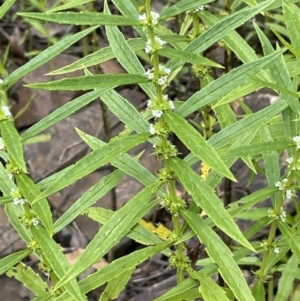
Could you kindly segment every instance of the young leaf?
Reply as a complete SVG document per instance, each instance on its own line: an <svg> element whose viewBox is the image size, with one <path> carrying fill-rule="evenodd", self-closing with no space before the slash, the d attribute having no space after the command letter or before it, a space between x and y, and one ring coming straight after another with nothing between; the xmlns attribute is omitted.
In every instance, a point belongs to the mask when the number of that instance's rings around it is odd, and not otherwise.
<svg viewBox="0 0 300 301"><path fill-rule="evenodd" d="M234 181L236 181L233 175L222 160L214 149L208 145L204 138L183 118L175 113L168 111L163 116L167 122L172 132L174 132L178 137L191 152L196 156L218 172Z"/></svg>
<svg viewBox="0 0 300 301"><path fill-rule="evenodd" d="M199 239L205 246L210 258L218 265L218 269L224 280L228 285L238 300L243 301L255 301L240 269L237 264L233 258L233 255L230 250L226 245L214 231L209 227L206 224L199 215L191 212L185 211L181 213L186 221L197 235Z"/></svg>
<svg viewBox="0 0 300 301"><path fill-rule="evenodd" d="M115 213L111 219L104 225L100 229L91 242L90 242L85 251L79 259L64 276L56 286L59 287L67 283L93 264L97 261L117 244L119 240L127 234L130 230L142 217L144 212L141 213L142 209L146 206L154 195L160 188L162 184L155 183L146 187ZM157 203L151 202L155 205Z"/></svg>
<svg viewBox="0 0 300 301"><path fill-rule="evenodd" d="M61 12L53 13L49 12L45 13L17 13L19 15L26 18L30 18L52 22L62 24L87 25L108 25L113 26L111 25L122 26L133 26L142 25L136 20L128 18L118 15L109 15L101 13L88 12L80 11L80 13L72 12Z"/></svg>
<svg viewBox="0 0 300 301"><path fill-rule="evenodd" d="M147 134L138 134L118 139L108 144L102 148L94 151L79 161L71 167L67 169L66 173L62 172L60 176L56 178L54 182L40 195L36 197L35 202L69 185L90 173L100 167L106 164L126 152L130 149L138 145L146 140L150 136Z"/></svg>
<svg viewBox="0 0 300 301"><path fill-rule="evenodd" d="M27 87L35 89L48 90L69 90L73 91L78 90L89 90L109 88L113 88L117 86L129 84L142 83L150 82L146 77L141 75L127 74L97 74L95 75L88 75L79 77L71 78L66 78L49 82L24 85Z"/></svg>
<svg viewBox="0 0 300 301"><path fill-rule="evenodd" d="M55 57L60 53L79 40L97 28L97 26L95 26L82 31L71 36L65 38L59 42L54 45L49 47L32 59L27 63L14 71L4 79L3 84L8 85L17 81L24 76L50 60Z"/></svg>
<svg viewBox="0 0 300 301"><path fill-rule="evenodd" d="M1 275L6 272L9 268L13 267L14 265L22 260L26 257L31 254L32 251L29 249L25 249L11 254L1 259L0 260L0 275Z"/></svg>
<svg viewBox="0 0 300 301"><path fill-rule="evenodd" d="M225 209L218 197L215 194L213 189L194 171L189 167L187 163L182 160L178 158L172 158L170 161L172 167L174 171L189 194L191 194L196 204L202 208L216 225L229 236L251 250L254 250L250 243L247 241L232 218Z"/></svg>
<svg viewBox="0 0 300 301"><path fill-rule="evenodd" d="M1 135L3 139L4 145L5 145L10 156L13 161L22 171L26 173L27 171L26 164L24 160L23 152L23 148L20 139L20 137L16 129L11 121L7 120L0 122Z"/></svg>
<svg viewBox="0 0 300 301"><path fill-rule="evenodd" d="M86 209L94 204L109 191L118 184L121 179L123 178L125 173L119 170L115 170L114 172L107 176L102 178L100 182L96 184L87 190L87 192L82 195L76 202L72 204L70 208L62 214L58 220L54 224L54 228L53 232L54 234L58 232L71 222L80 214Z"/></svg>

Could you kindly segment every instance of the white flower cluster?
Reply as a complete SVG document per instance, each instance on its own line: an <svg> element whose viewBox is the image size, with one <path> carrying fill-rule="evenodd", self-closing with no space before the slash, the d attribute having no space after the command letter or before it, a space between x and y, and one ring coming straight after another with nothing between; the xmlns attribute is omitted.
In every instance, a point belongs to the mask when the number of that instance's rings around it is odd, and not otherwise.
<svg viewBox="0 0 300 301"><path fill-rule="evenodd" d="M171 69L169 68L167 68L161 64L159 66L159 70L158 74L157 83L158 85L162 86L167 83L168 79L168 75L171 73ZM144 74L148 79L153 80L155 76L154 75L154 68L150 69L148 69Z"/></svg>
<svg viewBox="0 0 300 301"><path fill-rule="evenodd" d="M155 130L154 124L150 124L150 126L149 131L151 135L155 135L156 131Z"/></svg>
<svg viewBox="0 0 300 301"><path fill-rule="evenodd" d="M286 213L281 206L280 219L282 222L285 222L286 218Z"/></svg>
<svg viewBox="0 0 300 301"><path fill-rule="evenodd" d="M33 226L36 226L34 227L38 226L39 222L37 219L32 219L32 221L31 221Z"/></svg>
<svg viewBox="0 0 300 301"><path fill-rule="evenodd" d="M194 12L198 12L203 10L207 7L205 5L201 5L197 7L194 9Z"/></svg>
<svg viewBox="0 0 300 301"><path fill-rule="evenodd" d="M17 198L14 198L13 201L14 205L23 205L28 201L26 199L20 198L21 199Z"/></svg>
<svg viewBox="0 0 300 301"><path fill-rule="evenodd" d="M297 149L300 149L300 136L295 136L294 138L293 136L293 140L297 145Z"/></svg>
<svg viewBox="0 0 300 301"><path fill-rule="evenodd" d="M1 107L1 111L0 115L1 115L5 118L7 118L11 116L11 113L8 107L4 105L2 106Z"/></svg>
<svg viewBox="0 0 300 301"><path fill-rule="evenodd" d="M166 42L162 40L162 39L157 36L155 36L155 43L152 43L150 39L147 40L145 50L146 53L152 53L156 51L162 47L165 43L166 45Z"/></svg>
<svg viewBox="0 0 300 301"><path fill-rule="evenodd" d="M287 182L289 181L287 180L289 179L285 178L281 181L279 181L275 183L275 186L279 188L278 189L282 191L282 189L283 191L285 187Z"/></svg>
<svg viewBox="0 0 300 301"><path fill-rule="evenodd" d="M275 209L268 209L268 217L279 220L279 219L283 222L285 222L286 217L286 213L281 206L280 213L278 214L276 214L274 210Z"/></svg>
<svg viewBox="0 0 300 301"><path fill-rule="evenodd" d="M139 16L139 21L140 21L144 24L142 25L149 26L154 26L158 24L158 20L160 16L157 12L151 11L150 15L151 15L150 21L149 19L148 21L147 17L146 13L143 14Z"/></svg>
<svg viewBox="0 0 300 301"><path fill-rule="evenodd" d="M279 248L277 247L275 247L273 251L276 255L277 254L279 253Z"/></svg>
<svg viewBox="0 0 300 301"><path fill-rule="evenodd" d="M147 103L147 107L150 109L152 109L152 115L156 118L160 118L163 114L164 111L168 109L175 110L175 108L174 103L170 100L168 100L168 95L163 95L162 98L163 102L162 102L155 98L156 99L149 99Z"/></svg>

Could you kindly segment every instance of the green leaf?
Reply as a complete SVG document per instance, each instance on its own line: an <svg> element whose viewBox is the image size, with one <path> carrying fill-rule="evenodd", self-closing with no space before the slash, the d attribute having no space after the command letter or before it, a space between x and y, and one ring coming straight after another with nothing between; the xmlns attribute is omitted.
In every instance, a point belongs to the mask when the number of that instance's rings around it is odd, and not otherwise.
<svg viewBox="0 0 300 301"><path fill-rule="evenodd" d="M111 164L137 180L144 185L147 186L153 183L157 179L149 170L132 158L127 154L124 154L119 157L111 161ZM102 141L97 138L87 134L77 129L76 130L83 141L89 145L93 150L95 150L103 147L106 143ZM164 197L163 193L159 192L158 194L162 197Z"/></svg>
<svg viewBox="0 0 300 301"><path fill-rule="evenodd" d="M201 65L214 67L219 68L224 68L223 66L217 63L197 54L191 53L189 52L171 48L162 48L158 50L157 49L157 53L162 56L172 59L184 60L182 61L187 62L194 64L198 64Z"/></svg>
<svg viewBox="0 0 300 301"><path fill-rule="evenodd" d="M4 79L3 84L8 85L17 81L24 76L50 60L55 57L60 53L79 40L88 34L98 28L95 26L82 31L71 36L65 38L59 42L43 51L34 58L24 65L20 67L13 72Z"/></svg>
<svg viewBox="0 0 300 301"><path fill-rule="evenodd" d="M1 259L0 260L0 275L1 275L6 272L9 268L13 267L14 265L22 260L26 257L31 254L32 251L29 249L25 249L11 254Z"/></svg>
<svg viewBox="0 0 300 301"><path fill-rule="evenodd" d="M116 299L120 293L121 293L125 286L128 282L135 268L132 268L125 271L121 274L115 278L108 282L108 283L104 291L101 295L99 301L108 301Z"/></svg>
<svg viewBox="0 0 300 301"><path fill-rule="evenodd" d="M122 85L140 83L145 83L150 81L146 77L141 75L127 74L99 74L95 75L87 75L79 77L71 78L66 78L49 82L24 85L27 87L35 89L48 90L69 90L73 91L78 90L88 90L109 88L113 88Z"/></svg>
<svg viewBox="0 0 300 301"><path fill-rule="evenodd" d="M141 134L133 135L116 140L108 144L102 148L94 151L79 161L71 167L67 169L66 173L62 172L61 174L41 195L36 198L34 202L35 202L69 185L116 158L129 150L145 141L149 137L148 133L146 134Z"/></svg>
<svg viewBox="0 0 300 301"><path fill-rule="evenodd" d="M17 166L19 168L24 172L26 173L27 172L26 165L23 155L23 148L20 139L20 137L16 129L11 121L7 120L0 122L1 135L3 139L4 144L6 147L11 159Z"/></svg>
<svg viewBox="0 0 300 301"><path fill-rule="evenodd" d="M232 173L231 172L220 158L216 151L212 147L208 145L205 139L183 118L175 113L168 111L162 116L166 120L171 131L174 132L187 148L196 156L218 172L223 175L234 181L236 181Z"/></svg>
<svg viewBox="0 0 300 301"><path fill-rule="evenodd" d="M190 225L193 230L197 235L200 241L204 244L209 256L218 266L219 272L224 280L228 285L238 300L243 301L255 301L252 295L241 271L237 264L233 258L233 255L230 250L226 245L215 232L208 226L206 224L198 214L186 211L185 210L182 214L186 222Z"/></svg>
<svg viewBox="0 0 300 301"><path fill-rule="evenodd" d="M202 295L202 299L209 301L221 301L219 300L226 301L230 301L227 297L225 292L215 281L208 277L204 274L200 272L191 271L187 270L188 274L194 279L195 279L199 280L200 284L199 290Z"/></svg>
<svg viewBox="0 0 300 301"><path fill-rule="evenodd" d="M78 60L71 64L48 73L48 75L54 75L67 73L72 72L77 70L81 70L87 68L91 66L99 65L101 63L111 59L115 57L115 56L111 48L112 47L105 47L89 55L88 55L83 58ZM145 46L145 42L143 39L139 38L134 38L136 39L131 39L127 40L127 42L130 48L134 51L140 50L144 48Z"/></svg>
<svg viewBox="0 0 300 301"><path fill-rule="evenodd" d="M189 194L191 194L195 203L203 209L215 224L218 227L229 236L238 242L251 250L254 250L250 243L247 241L234 221L230 215L225 209L223 205L219 199L215 194L213 189L194 171L189 167L187 163L182 160L178 158L171 158L170 161L172 167L174 171Z"/></svg>
<svg viewBox="0 0 300 301"><path fill-rule="evenodd" d="M164 20L171 17L183 13L181 12L186 12L189 10L195 9L197 7L213 1L211 0L197 0L199 1L191 0L182 0L184 1L180 1L164 10L161 15L160 20Z"/></svg>
<svg viewBox="0 0 300 301"><path fill-rule="evenodd" d="M256 301L265 301L266 299L266 294L263 281L261 280L257 280L259 281L256 281L252 288L252 293Z"/></svg>
<svg viewBox="0 0 300 301"><path fill-rule="evenodd" d="M298 262L297 258L294 253L292 255L284 265L282 269L282 273L278 283L278 289L276 293L275 300L276 301L287 301L293 290L293 285L295 278L298 278L299 273Z"/></svg>
<svg viewBox="0 0 300 301"><path fill-rule="evenodd" d="M58 220L54 224L54 228L53 233L55 234L61 230L67 225L72 222L75 218L85 210L94 204L109 191L118 184L120 180L124 177L124 172L119 170L115 170L114 172L107 176L102 178L100 182L96 184L87 190L76 202L72 204L70 208L62 214Z"/></svg>
<svg viewBox="0 0 300 301"><path fill-rule="evenodd" d="M177 111L182 117L185 117L206 105L209 104L228 93L233 89L241 85L251 76L255 75L258 71L262 69L268 64L279 57L284 51L279 51L272 54L264 57L258 60L241 66L233 70L214 81L209 84L189 98Z"/></svg>
<svg viewBox="0 0 300 301"><path fill-rule="evenodd" d="M114 278L117 277L126 271L135 267L149 258L152 257L159 252L170 246L170 243L166 242L153 246L147 247L115 260L113 262L79 282L79 286L82 292L86 293L100 286ZM54 301L74 301L65 293L59 297Z"/></svg>
<svg viewBox="0 0 300 301"><path fill-rule="evenodd" d="M90 0L69 0L68 2L62 5L58 6L55 7L48 11L51 12L62 10L73 8L84 4L90 2ZM93 1L95 0L91 0Z"/></svg>
<svg viewBox="0 0 300 301"><path fill-rule="evenodd" d="M300 238L297 234L295 230L283 222L279 222L278 225L280 230L283 235L283 236L287 241L291 249L297 258L299 263L300 261Z"/></svg>
<svg viewBox="0 0 300 301"><path fill-rule="evenodd" d="M103 89L90 92L83 95L65 104L36 123L24 132L21 134L21 138L22 142L23 142L36 135L55 124L69 116L81 108L87 105L96 99L110 90L110 88L106 88L108 89Z"/></svg>
<svg viewBox="0 0 300 301"><path fill-rule="evenodd" d="M104 225L100 229L98 233L94 237L87 247L85 251L75 264L71 268L58 283L57 286L58 288L77 276L86 269L90 267L117 244L121 238L125 236L130 230L142 217L144 213L143 209L149 202L154 195L160 188L161 184L154 183L152 185L145 187L142 191L137 194L127 203L120 209L116 211L112 218ZM151 203L155 205L156 201Z"/></svg>
<svg viewBox="0 0 300 301"><path fill-rule="evenodd" d="M26 18L30 18L52 22L62 24L87 25L106 25L127 26L125 25L134 26L141 25L137 20L128 18L118 15L106 15L108 14L90 12L80 11L79 13L75 12L59 12L51 13L53 12L41 13L17 13L19 15Z"/></svg>
<svg viewBox="0 0 300 301"><path fill-rule="evenodd" d="M109 110L113 113L126 125L138 133L147 132L149 129L149 124L141 115L133 105L119 94L113 90L112 90L101 96L101 100L108 106Z"/></svg>
<svg viewBox="0 0 300 301"><path fill-rule="evenodd" d="M51 235L53 230L52 225L52 216L49 204L46 198L44 198L40 199L38 203L33 203L34 199L41 194L40 190L29 177L25 174L21 173L16 175L16 179L18 186L21 191L22 194L26 199L31 206L32 206L33 212L37 217L46 229L49 234Z"/></svg>
<svg viewBox="0 0 300 301"><path fill-rule="evenodd" d="M276 141L264 142L260 143L232 149L228 150L222 154L221 153L221 158L224 159L236 157L249 156L253 156L257 155L281 150L292 147L295 147L295 143L291 141L282 140L284 141Z"/></svg>
<svg viewBox="0 0 300 301"><path fill-rule="evenodd" d="M35 293L38 296L44 296L48 295L48 288L49 290L47 283L43 281L39 275L29 266L26 266L24 263L20 262L16 267L12 268L7 272L7 276L10 277L14 277L20 281L25 286L31 291Z"/></svg>
<svg viewBox="0 0 300 301"><path fill-rule="evenodd" d="M9 178L8 174L6 170L3 166L1 162L0 163L0 180L1 178L0 185L0 189L4 196L6 196L10 197L10 195L11 191L16 189L16 186L13 180Z"/></svg>
<svg viewBox="0 0 300 301"><path fill-rule="evenodd" d="M47 259L48 264L51 266L52 270L56 275L59 280L66 274L70 267L65 256L60 249L58 244L54 240L45 230L43 226L39 225L35 227L31 227L32 232L40 247L42 251L43 256ZM81 292L75 279L68 281L68 283L63 286L68 292L75 300L82 301L86 301L87 299Z"/></svg>
<svg viewBox="0 0 300 301"><path fill-rule="evenodd" d="M3 205L11 202L12 201L12 197L8 196L3 196L5 197L0 197L0 205Z"/></svg>
<svg viewBox="0 0 300 301"><path fill-rule="evenodd" d="M5 0L1 6L0 9L0 18L1 20L6 13L16 1L17 0Z"/></svg>
<svg viewBox="0 0 300 301"><path fill-rule="evenodd" d="M128 73L133 74L142 74L146 71L143 66L132 49L131 48L118 28L113 26L105 26L106 33L110 46L116 57L118 61L124 68ZM148 83L146 84L140 84L141 88L145 91L150 98L153 98L155 95L154 87L152 83ZM110 12L106 2L105 1L104 12L110 15ZM140 83L144 83L148 81L140 81Z"/></svg>

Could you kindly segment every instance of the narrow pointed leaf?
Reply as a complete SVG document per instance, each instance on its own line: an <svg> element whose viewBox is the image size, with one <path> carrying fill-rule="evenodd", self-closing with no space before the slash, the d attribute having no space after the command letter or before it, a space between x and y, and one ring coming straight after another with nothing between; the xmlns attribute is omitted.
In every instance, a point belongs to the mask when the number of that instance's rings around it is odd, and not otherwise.
<svg viewBox="0 0 300 301"><path fill-rule="evenodd" d="M16 179L18 186L20 189L22 193L28 202L32 207L34 213L50 235L51 235L53 230L52 227L52 216L49 204L46 198L44 198L40 199L38 203L33 203L34 199L41 194L40 190L30 178L25 174L21 173L21 174L16 175Z"/></svg>
<svg viewBox="0 0 300 301"><path fill-rule="evenodd" d="M26 287L31 291L35 293L38 296L43 296L47 295L48 291L47 290L49 289L47 283L43 281L39 275L29 266L26 266L24 263L20 262L17 266L11 269L7 272L7 276L9 277L13 277L20 281Z"/></svg>
<svg viewBox="0 0 300 301"><path fill-rule="evenodd" d="M89 90L109 88L113 88L117 86L130 84L141 83L145 83L150 81L146 77L141 75L127 74L99 74L95 75L88 75L80 77L72 78L66 78L49 82L43 83L29 84L25 86L33 89L50 90L69 90L73 91L78 90Z"/></svg>
<svg viewBox="0 0 300 301"><path fill-rule="evenodd" d="M0 260L0 275L1 275L7 271L8 269L12 267L19 262L29 255L30 255L32 251L29 249L25 249L11 254L1 259Z"/></svg>
<svg viewBox="0 0 300 301"><path fill-rule="evenodd" d="M79 161L70 168L68 168L66 173L62 173L62 175L55 180L41 195L36 198L34 202L38 201L40 199L60 190L65 187L80 179L88 174L118 157L132 148L140 144L146 140L150 136L147 134L138 134L118 139L108 144L102 148L94 151Z"/></svg>
<svg viewBox="0 0 300 301"><path fill-rule="evenodd" d="M16 1L17 0L5 0L1 6L0 9L0 19L2 19L2 18L5 14Z"/></svg>
<svg viewBox="0 0 300 301"><path fill-rule="evenodd" d="M4 79L3 84L8 85L15 82L40 66L55 57L76 42L97 28L97 26L95 26L82 31L71 36L65 38L54 45L48 48L29 61L29 62L22 66L17 69Z"/></svg>
<svg viewBox="0 0 300 301"><path fill-rule="evenodd" d="M118 15L109 15L101 13L87 12L82 11L78 13L76 12L58 12L54 13L50 12L44 13L17 13L21 16L27 18L31 18L46 21L62 24L87 25L93 26L94 25L109 25L124 26L128 25L133 26L141 25L137 20L131 19Z"/></svg>
<svg viewBox="0 0 300 301"><path fill-rule="evenodd" d="M196 204L202 208L216 225L229 236L251 250L253 250L252 246L245 238L231 216L225 209L219 198L216 195L213 189L194 171L189 167L187 163L182 160L178 158L172 158L170 161L172 167L174 171L189 194L191 194Z"/></svg>
<svg viewBox="0 0 300 301"><path fill-rule="evenodd" d="M185 210L182 214L186 222L190 225L193 230L197 235L199 239L205 246L210 258L218 265L218 269L224 280L228 285L238 300L243 301L255 301L240 269L237 264L233 258L233 255L230 250L226 245L215 232L208 226L206 224L199 215Z"/></svg>
<svg viewBox="0 0 300 301"><path fill-rule="evenodd" d="M172 132L174 132L183 143L193 154L206 163L213 169L214 169L221 174L235 181L235 179L233 175L226 165L222 160L217 153L195 129L195 128L188 124L188 122L183 118L175 113L169 111L163 115L169 126Z"/></svg>
<svg viewBox="0 0 300 301"><path fill-rule="evenodd" d="M53 232L56 233L63 229L64 227L70 223L80 214L85 210L94 204L109 191L118 184L121 179L123 178L125 173L119 170L115 170L114 172L107 176L102 178L101 181L90 188L74 203L71 206L67 211L63 213L60 217L55 223Z"/></svg>
<svg viewBox="0 0 300 301"><path fill-rule="evenodd" d="M10 156L13 161L23 172L27 172L26 165L25 160L24 162L23 148L21 142L20 137L16 129L11 121L7 120L0 122L1 135L3 139L4 145L5 145Z"/></svg>
<svg viewBox="0 0 300 301"><path fill-rule="evenodd" d="M143 66L132 49L131 48L118 28L114 26L105 26L106 34L110 44L110 46L116 57L118 61L124 68L128 73L133 74L142 74L146 71ZM140 81L140 86L147 94L151 98L155 96L155 93L153 85L149 83L146 84L147 81ZM105 2L104 10L107 14L111 14L106 3Z"/></svg>
<svg viewBox="0 0 300 301"><path fill-rule="evenodd" d="M185 117L204 106L211 103L221 97L228 93L233 89L244 83L249 77L255 75L258 71L262 69L268 64L279 57L284 51L279 51L272 54L264 57L256 61L246 64L245 64L238 68L234 69L225 75L212 82L199 91L192 96L179 108L177 112L183 117Z"/></svg>
<svg viewBox="0 0 300 301"><path fill-rule="evenodd" d="M45 230L43 226L38 226L36 227L31 227L32 232L40 247L42 251L42 253L46 258L56 276L60 279L66 274L70 267L65 256L60 249L59 246L53 239ZM73 298L77 301L85 301L88 299L81 292L75 279L68 281L68 283L63 286Z"/></svg>
<svg viewBox="0 0 300 301"><path fill-rule="evenodd" d="M160 188L161 184L154 183L144 189L133 197L133 198L114 214L112 218L104 225L100 229L88 246L83 254L59 282L57 285L59 287L73 279L96 262L117 244L121 238L125 236L130 230L142 217L143 212L141 213L142 209L147 205L154 195ZM157 202L151 202L155 205Z"/></svg>
<svg viewBox="0 0 300 301"><path fill-rule="evenodd" d="M46 129L59 122L72 114L81 108L87 105L96 99L110 90L110 88L106 88L108 89L103 89L90 92L83 95L65 104L36 123L24 132L21 134L21 138L22 142L23 142L36 135L40 133Z"/></svg>

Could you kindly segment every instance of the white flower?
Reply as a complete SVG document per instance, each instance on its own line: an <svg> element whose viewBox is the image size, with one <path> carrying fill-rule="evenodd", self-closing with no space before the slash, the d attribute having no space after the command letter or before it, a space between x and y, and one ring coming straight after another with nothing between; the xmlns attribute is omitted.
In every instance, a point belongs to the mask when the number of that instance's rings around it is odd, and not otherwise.
<svg viewBox="0 0 300 301"><path fill-rule="evenodd" d="M144 14L140 15L139 16L139 20L141 21L145 21L147 17L145 12Z"/></svg>
<svg viewBox="0 0 300 301"><path fill-rule="evenodd" d="M0 150L4 149L5 146L3 142L3 140L0 136Z"/></svg>
<svg viewBox="0 0 300 301"><path fill-rule="evenodd" d="M156 118L160 118L162 116L163 112L159 110L152 110L152 115Z"/></svg>
<svg viewBox="0 0 300 301"><path fill-rule="evenodd" d="M297 143L299 143L300 141L300 136L295 136L294 138L293 136L293 141Z"/></svg>
<svg viewBox="0 0 300 301"><path fill-rule="evenodd" d="M151 107L152 101L150 98L147 102L147 107Z"/></svg>
<svg viewBox="0 0 300 301"><path fill-rule="evenodd" d="M7 173L8 178L11 180L13 179L13 174L11 173Z"/></svg>
<svg viewBox="0 0 300 301"><path fill-rule="evenodd" d="M162 46L162 45L166 44L166 42L162 40L162 39L157 36L155 36L155 40L158 44L158 45Z"/></svg>
<svg viewBox="0 0 300 301"><path fill-rule="evenodd" d="M3 82L2 78L1 80L0 78L0 84L4 83Z"/></svg>
<svg viewBox="0 0 300 301"><path fill-rule="evenodd" d="M275 186L280 188L281 186L282 188L282 185L280 181L279 181L275 183Z"/></svg>
<svg viewBox="0 0 300 301"><path fill-rule="evenodd" d="M282 209L284 208L281 208L280 219L282 222L285 222L286 216L286 212Z"/></svg>
<svg viewBox="0 0 300 301"><path fill-rule="evenodd" d="M166 75L169 75L171 73L171 69L169 68L167 68L161 64L159 64L159 69L160 73L162 73Z"/></svg>
<svg viewBox="0 0 300 301"><path fill-rule="evenodd" d="M19 205L20 204L20 200L18 198L14 198L13 201L14 205Z"/></svg>
<svg viewBox="0 0 300 301"><path fill-rule="evenodd" d="M205 9L205 5L202 5L197 7L193 10L196 12L201 11Z"/></svg>
<svg viewBox="0 0 300 301"><path fill-rule="evenodd" d="M292 191L291 190L287 190L286 193L286 198L290 199L292 196Z"/></svg>
<svg viewBox="0 0 300 301"><path fill-rule="evenodd" d="M279 252L279 248L277 247L275 247L273 251L274 253L278 254Z"/></svg>
<svg viewBox="0 0 300 301"><path fill-rule="evenodd" d="M32 219L32 224L33 226L37 226L39 223L40 222L36 219Z"/></svg>
<svg viewBox="0 0 300 301"><path fill-rule="evenodd" d="M158 85L162 86L167 83L167 78L168 80L167 76L162 76L160 77L159 77L157 81Z"/></svg>
<svg viewBox="0 0 300 301"><path fill-rule="evenodd" d="M288 181L287 177L286 179L285 177L282 181L283 183L287 183Z"/></svg>
<svg viewBox="0 0 300 301"><path fill-rule="evenodd" d="M157 25L159 17L160 17L159 13L152 11L151 10L152 24L153 25Z"/></svg>
<svg viewBox="0 0 300 301"><path fill-rule="evenodd" d="M143 74L146 75L148 79L152 80L154 77L154 72L153 68L151 69L149 69Z"/></svg>
<svg viewBox="0 0 300 301"><path fill-rule="evenodd" d="M151 135L154 135L155 133L155 129L153 124L150 124L150 126L149 131Z"/></svg>
<svg viewBox="0 0 300 301"><path fill-rule="evenodd" d="M12 116L11 115L9 108L7 106L3 106L1 107L2 111L6 117Z"/></svg>
<svg viewBox="0 0 300 301"><path fill-rule="evenodd" d="M166 94L167 95L163 95L162 98L165 102L166 101L168 100L168 95Z"/></svg>
<svg viewBox="0 0 300 301"><path fill-rule="evenodd" d="M175 106L173 102L171 101L169 101L169 106L171 110L175 110Z"/></svg>
<svg viewBox="0 0 300 301"><path fill-rule="evenodd" d="M293 157L290 157L286 159L286 161L289 165L290 164L293 162Z"/></svg>
<svg viewBox="0 0 300 301"><path fill-rule="evenodd" d="M151 53L153 49L150 43L148 43L150 44L146 43L145 52L147 53Z"/></svg>

